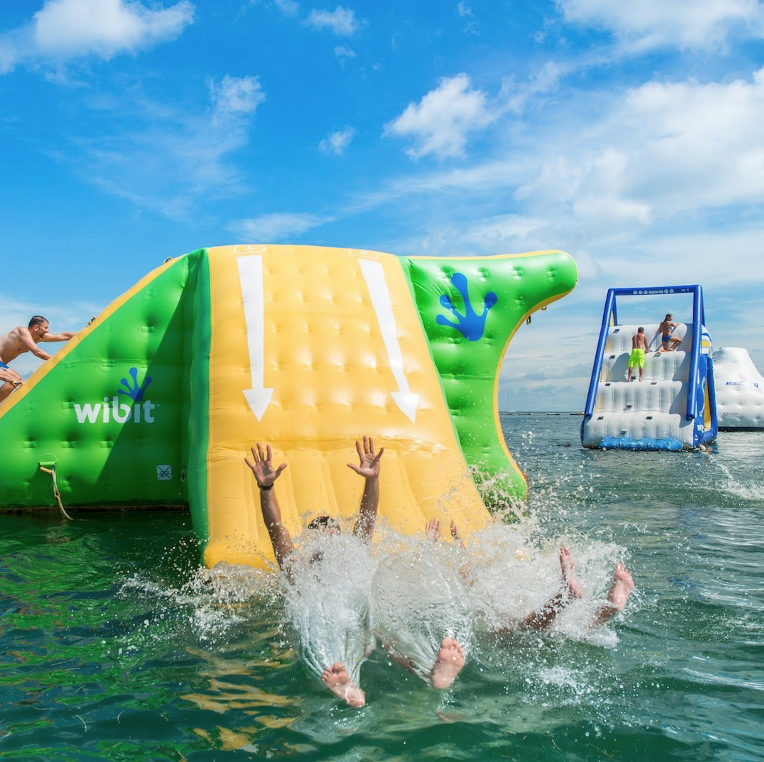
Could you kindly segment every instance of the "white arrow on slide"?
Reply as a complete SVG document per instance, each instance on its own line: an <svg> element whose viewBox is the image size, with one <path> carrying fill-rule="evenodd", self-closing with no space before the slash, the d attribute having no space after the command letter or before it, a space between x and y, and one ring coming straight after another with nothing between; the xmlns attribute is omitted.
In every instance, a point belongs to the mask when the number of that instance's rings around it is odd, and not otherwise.
<svg viewBox="0 0 764 762"><path fill-rule="evenodd" d="M411 392L403 368L403 356L397 337L397 329L389 291L386 283L382 264L377 261L366 260L362 259L360 263L363 275L370 293L372 305L376 315L388 356L391 370L398 386L398 391L391 393L394 401L401 411L414 423L418 401L418 395Z"/></svg>
<svg viewBox="0 0 764 762"><path fill-rule="evenodd" d="M244 395L257 420L261 420L271 400L273 389L264 387L264 297L262 256L244 256L237 259L242 294L247 336L247 343L250 363L252 388L243 390Z"/></svg>

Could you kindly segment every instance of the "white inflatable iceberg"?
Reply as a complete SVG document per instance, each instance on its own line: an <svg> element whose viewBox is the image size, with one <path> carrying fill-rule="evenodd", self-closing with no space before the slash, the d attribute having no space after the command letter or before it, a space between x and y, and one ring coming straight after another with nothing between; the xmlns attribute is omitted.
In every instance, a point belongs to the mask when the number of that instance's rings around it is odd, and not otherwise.
<svg viewBox="0 0 764 762"><path fill-rule="evenodd" d="M713 356L719 430L727 430L764 429L764 379L755 366L746 348L727 347L716 350Z"/></svg>

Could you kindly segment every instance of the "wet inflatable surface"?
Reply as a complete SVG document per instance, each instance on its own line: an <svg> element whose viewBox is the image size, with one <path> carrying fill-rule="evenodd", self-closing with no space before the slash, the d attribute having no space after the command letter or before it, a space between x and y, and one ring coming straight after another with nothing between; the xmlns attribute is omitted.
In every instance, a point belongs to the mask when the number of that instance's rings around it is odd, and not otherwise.
<svg viewBox="0 0 764 762"><path fill-rule="evenodd" d="M0 467L0 508L51 506L51 477L39 467L54 467L65 506L188 505L209 566L222 560L259 566L268 562L272 553L243 457L255 441L271 443L275 461L290 464L276 488L286 525L295 535L317 514L349 517L356 512L363 484L345 464L355 459L355 439L370 433L386 451L381 484L380 515L401 533L418 532L429 517L456 518L466 534L486 526L492 505L525 498L526 482L506 449L498 423L497 394L499 369L510 339L528 315L571 291L578 275L573 259L560 251L478 258L402 258L376 252L299 246L241 245L200 250L164 264L119 298L0 407L0 431L7 455Z"/></svg>

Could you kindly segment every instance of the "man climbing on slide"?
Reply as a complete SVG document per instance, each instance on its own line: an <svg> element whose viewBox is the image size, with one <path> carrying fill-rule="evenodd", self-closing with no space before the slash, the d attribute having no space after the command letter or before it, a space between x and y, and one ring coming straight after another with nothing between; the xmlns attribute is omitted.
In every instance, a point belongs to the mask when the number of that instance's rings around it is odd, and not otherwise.
<svg viewBox="0 0 764 762"><path fill-rule="evenodd" d="M0 384L0 402L6 398L15 388L21 385L22 379L18 373L9 367L8 363L15 359L20 355L30 351L36 356L43 360L49 360L51 356L37 345L41 342L66 342L75 336L75 332L65 332L57 334L49 333L49 322L45 317L37 315L32 317L27 326L18 326L0 337L0 381L5 382Z"/></svg>

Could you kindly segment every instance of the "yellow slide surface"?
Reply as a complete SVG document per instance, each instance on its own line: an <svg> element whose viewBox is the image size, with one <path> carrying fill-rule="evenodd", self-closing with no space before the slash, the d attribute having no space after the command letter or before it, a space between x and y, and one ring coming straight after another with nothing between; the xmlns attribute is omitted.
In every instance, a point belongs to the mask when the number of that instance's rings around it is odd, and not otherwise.
<svg viewBox="0 0 764 762"><path fill-rule="evenodd" d="M209 249L211 324L209 384L209 436L207 452L207 510L209 539L204 560L208 567L222 560L262 567L274 558L262 519L256 485L243 459L255 442L271 444L275 466L285 461L289 466L274 487L287 528L295 536L318 514L349 518L357 512L364 481L346 466L357 459L355 440L370 434L385 453L382 459L380 519L406 535L422 531L427 518L454 519L466 535L485 526L491 519L474 485L458 443L424 333L400 261L390 255L355 250L281 246L240 246Z"/></svg>

